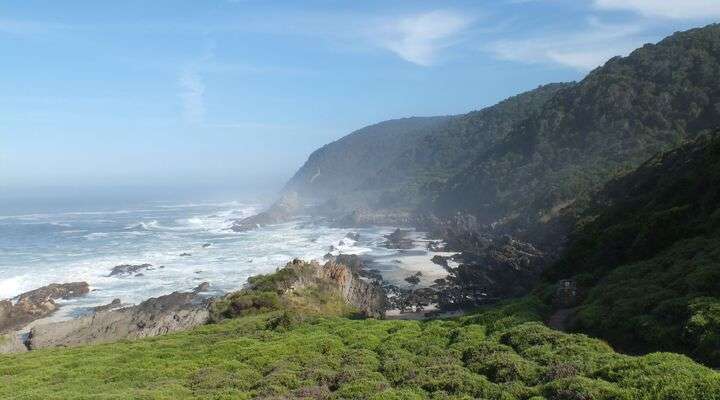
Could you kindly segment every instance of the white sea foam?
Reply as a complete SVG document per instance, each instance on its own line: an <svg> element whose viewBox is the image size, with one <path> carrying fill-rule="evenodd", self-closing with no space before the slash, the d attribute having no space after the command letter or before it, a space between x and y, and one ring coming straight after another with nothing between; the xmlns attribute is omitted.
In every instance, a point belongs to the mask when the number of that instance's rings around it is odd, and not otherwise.
<svg viewBox="0 0 720 400"><path fill-rule="evenodd" d="M22 293L25 286L23 283L24 278L20 276L4 279L0 279L0 299L12 298Z"/></svg>
<svg viewBox="0 0 720 400"><path fill-rule="evenodd" d="M192 288L203 281L209 281L213 290L228 291L242 287L248 276L271 272L294 258L322 261L331 245L335 246L334 254L364 254L390 261L399 252L382 247L383 236L392 230L360 229L360 241L345 238L347 231L308 223L304 220L271 226L243 233L229 231L230 219L248 216L257 211L257 206L231 202L176 206L102 212L99 219L95 213L75 213L44 218L74 227L62 230L66 235L55 235L32 232L4 249L0 256L0 297L14 296L22 292L55 282L88 281L95 291L66 305L62 315L71 315L85 308L107 303L118 297L125 303L137 303L147 298ZM113 267L120 264L137 264L152 263L153 269L142 272L143 276L108 276ZM385 272L390 279L401 280L414 266L405 265L393 268L402 272L393 275L389 267ZM433 255L417 255L417 261L425 265ZM23 222L17 218L3 221L10 225ZM7 226L1 225L0 235ZM211 242L210 248L202 246Z"/></svg>

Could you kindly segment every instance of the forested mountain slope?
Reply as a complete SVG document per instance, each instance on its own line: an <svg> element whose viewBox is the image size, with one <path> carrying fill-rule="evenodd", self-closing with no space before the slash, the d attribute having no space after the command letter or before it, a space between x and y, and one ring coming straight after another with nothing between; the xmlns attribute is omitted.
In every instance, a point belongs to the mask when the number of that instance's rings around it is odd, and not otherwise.
<svg viewBox="0 0 720 400"><path fill-rule="evenodd" d="M386 121L360 129L336 141L326 145L312 153L306 162L296 173L286 185L285 191L294 191L307 198L325 198L336 194L354 190L369 177L376 173L404 150L408 144L447 121L451 117L413 117Z"/></svg>
<svg viewBox="0 0 720 400"><path fill-rule="evenodd" d="M606 338L623 349L637 351L663 350L684 352L706 363L720 367L720 136L714 134L697 140L673 151L659 154L646 162L636 171L612 181L596 196L581 217L578 229L573 235L568 249L558 262L544 273L549 284L563 278L575 278L582 297L575 328Z"/></svg>
<svg viewBox="0 0 720 400"><path fill-rule="evenodd" d="M409 207L416 205L418 198L424 195L418 188L425 188L435 181L443 181L459 171L479 153L506 135L513 125L540 110L543 104L559 90L572 84L550 84L507 99L493 106L466 114L449 117L412 118L387 121L358 130L314 152L286 186L286 191L295 191L308 198L319 198L325 200L345 195L368 196L376 201L390 200L388 205Z"/></svg>
<svg viewBox="0 0 720 400"><path fill-rule="evenodd" d="M515 219L521 225L549 218L554 211L599 187L618 172L629 170L659 151L676 146L683 140L708 132L720 124L720 25L716 24L675 34L654 45L646 45L625 58L616 57L592 72L578 84L560 91L545 104L541 112L516 125L504 140L476 157L470 165L451 179L434 205L434 212L445 213L461 210L476 215L481 222L489 223L501 219Z"/></svg>
<svg viewBox="0 0 720 400"><path fill-rule="evenodd" d="M376 174L369 178L360 188L364 190L376 190L395 191L400 204L411 204L432 195L433 188L444 182L450 177L461 171L481 153L505 137L515 125L541 110L543 105L555 94L565 88L571 87L573 83L557 83L545 85L509 98L489 107L451 118L448 122L438 126L429 133L408 144L404 151Z"/></svg>

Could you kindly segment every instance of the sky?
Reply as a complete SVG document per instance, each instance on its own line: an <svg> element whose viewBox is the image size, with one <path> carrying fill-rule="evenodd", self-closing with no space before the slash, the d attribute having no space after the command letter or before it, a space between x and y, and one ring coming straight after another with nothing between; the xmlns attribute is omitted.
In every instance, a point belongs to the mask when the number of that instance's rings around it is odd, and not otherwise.
<svg viewBox="0 0 720 400"><path fill-rule="evenodd" d="M55 189L83 190L93 187L220 187L229 188L280 187L316 148L367 125L391 118L466 113L545 83L578 80L612 56L626 54L645 43L658 41L671 33L720 20L720 0L511 0L485 1L191 0L58 1L2 0L0 8L0 196L37 189L52 194Z"/></svg>

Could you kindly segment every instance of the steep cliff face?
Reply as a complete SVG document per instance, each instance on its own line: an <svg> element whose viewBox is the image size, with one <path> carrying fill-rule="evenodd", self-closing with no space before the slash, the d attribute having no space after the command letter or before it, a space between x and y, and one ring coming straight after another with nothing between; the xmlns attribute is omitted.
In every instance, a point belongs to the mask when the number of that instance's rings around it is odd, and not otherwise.
<svg viewBox="0 0 720 400"><path fill-rule="evenodd" d="M309 263L299 260L295 260L284 267L292 271L294 278L289 281L290 291L311 287L318 287L329 285L329 290L337 290L345 301L358 309L367 316L379 318L384 316L386 305L386 295L381 285L377 283L361 277L348 266L332 261L326 263L322 265L314 261Z"/></svg>

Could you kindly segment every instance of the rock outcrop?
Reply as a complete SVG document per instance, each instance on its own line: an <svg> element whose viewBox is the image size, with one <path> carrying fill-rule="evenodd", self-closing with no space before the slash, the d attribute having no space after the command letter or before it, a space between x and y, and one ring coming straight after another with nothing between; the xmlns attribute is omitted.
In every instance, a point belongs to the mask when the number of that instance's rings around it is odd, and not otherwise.
<svg viewBox="0 0 720 400"><path fill-rule="evenodd" d="M289 192L272 205L269 209L256 215L238 220L234 220L230 229L236 232L242 232L254 229L260 226L286 222L292 218L301 208L301 204L298 195L294 192Z"/></svg>
<svg viewBox="0 0 720 400"><path fill-rule="evenodd" d="M322 265L316 262L306 262L296 259L284 267L292 271L292 281L284 284L291 290L297 290L316 285L328 284L337 289L347 303L356 307L366 316L378 318L383 317L386 309L386 295L382 286L379 282L361 277L358 272L353 271L353 267L331 260Z"/></svg>
<svg viewBox="0 0 720 400"><path fill-rule="evenodd" d="M35 320L49 316L59 308L59 305L54 301L60 299L69 299L75 297L81 296L89 292L89 286L87 282L72 282L74 283L53 284L36 289L22 294L13 300L6 300L0 301L0 332L5 332L17 330Z"/></svg>
<svg viewBox="0 0 720 400"><path fill-rule="evenodd" d="M541 273L547 262L546 257L542 252L530 244L512 239L508 235L498 238L476 235L473 241L468 234L466 251L456 256L461 264L456 268L447 268L449 275L436 285L441 291L443 304L450 307L475 305L490 301L521 296L529 292L538 281Z"/></svg>
<svg viewBox="0 0 720 400"><path fill-rule="evenodd" d="M408 237L410 232L398 228L390 234L384 236L387 240L385 246L392 249L409 249L413 247L413 243L412 239Z"/></svg>
<svg viewBox="0 0 720 400"><path fill-rule="evenodd" d="M113 299L110 303L103 305L92 308L94 312L98 312L105 311L122 307L122 303L120 299L116 298L117 299Z"/></svg>
<svg viewBox="0 0 720 400"><path fill-rule="evenodd" d="M209 319L208 302L194 292L175 292L167 295L149 299L136 306L98 312L93 315L71 320L36 326L32 328L26 341L27 348L32 350L40 348L74 346L97 343L105 343L121 340L156 336L173 332L186 330L206 323Z"/></svg>
<svg viewBox="0 0 720 400"><path fill-rule="evenodd" d="M137 273L140 271L152 270L152 265L147 263L143 264L125 264L114 266L109 275L110 276L116 276L131 275Z"/></svg>

